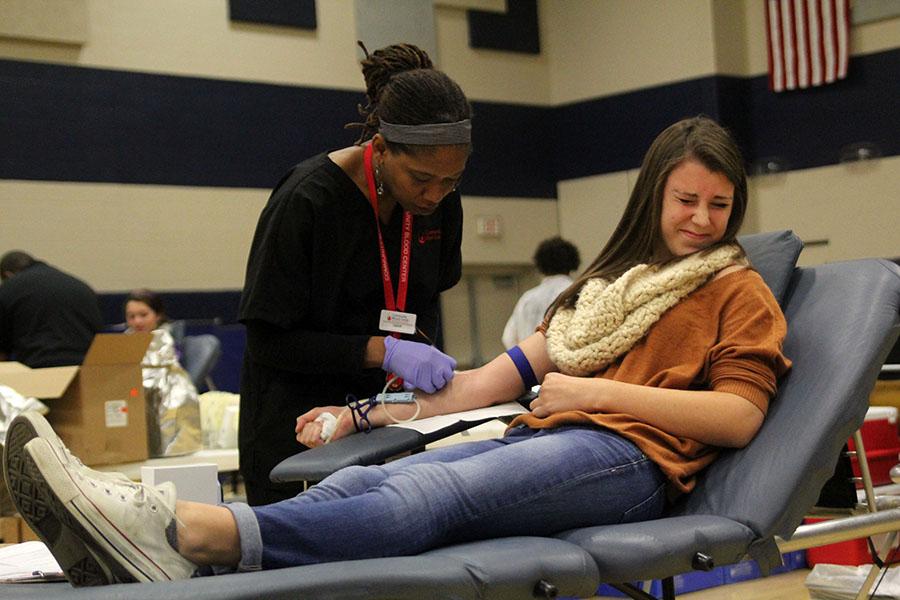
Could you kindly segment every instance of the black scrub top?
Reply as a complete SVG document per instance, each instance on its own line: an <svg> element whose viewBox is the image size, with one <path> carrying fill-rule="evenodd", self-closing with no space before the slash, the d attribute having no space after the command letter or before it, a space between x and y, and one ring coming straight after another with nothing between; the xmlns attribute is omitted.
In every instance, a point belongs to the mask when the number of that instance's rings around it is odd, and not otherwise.
<svg viewBox="0 0 900 600"><path fill-rule="evenodd" d="M324 153L295 166L276 187L259 219L250 252L238 319L247 326L248 341L242 370L239 438L241 473L250 482L267 483L269 471L282 460L306 448L295 440L295 417L318 405L343 405L347 392L362 398L379 392L386 382L383 370L362 368L367 338L386 334L379 330L380 311L385 308L375 216L372 206L351 178ZM458 191L447 195L433 215L414 216L409 284L405 311L417 314L417 328L434 340L439 328L439 294L459 282L461 271L462 208ZM395 294L398 276L403 211L397 207L382 232ZM403 338L426 341L419 335Z"/></svg>
<svg viewBox="0 0 900 600"><path fill-rule="evenodd" d="M33 368L39 368L81 364L96 333L102 330L103 322L96 294L86 283L41 261L34 263L0 284L0 352L8 354L10 358Z"/></svg>

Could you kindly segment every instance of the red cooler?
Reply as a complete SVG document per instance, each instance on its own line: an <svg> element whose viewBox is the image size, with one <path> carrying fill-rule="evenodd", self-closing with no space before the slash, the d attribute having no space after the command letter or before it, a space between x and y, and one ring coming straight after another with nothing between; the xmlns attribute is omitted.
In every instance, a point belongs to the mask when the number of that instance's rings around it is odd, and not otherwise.
<svg viewBox="0 0 900 600"><path fill-rule="evenodd" d="M900 462L900 440L897 423L898 411L897 407L877 406L868 409L861 431L870 472L875 486L892 484L889 473L891 468ZM860 477L859 463L856 457L851 458L854 476ZM852 437L849 441L849 450L856 450ZM858 483L856 488L861 488L863 483Z"/></svg>

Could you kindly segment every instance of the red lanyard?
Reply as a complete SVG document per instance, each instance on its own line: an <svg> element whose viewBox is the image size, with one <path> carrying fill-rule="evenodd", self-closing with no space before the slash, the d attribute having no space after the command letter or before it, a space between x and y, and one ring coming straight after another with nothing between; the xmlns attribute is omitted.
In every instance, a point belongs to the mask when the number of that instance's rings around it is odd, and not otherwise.
<svg viewBox="0 0 900 600"><path fill-rule="evenodd" d="M372 163L373 148L370 143L366 148L364 154L364 168L369 190L370 202L374 211L378 236L385 303L385 308L392 311L404 311L408 286L411 251L413 216L409 211L404 211L399 274L396 302L394 295L390 272L381 229L377 194Z"/></svg>

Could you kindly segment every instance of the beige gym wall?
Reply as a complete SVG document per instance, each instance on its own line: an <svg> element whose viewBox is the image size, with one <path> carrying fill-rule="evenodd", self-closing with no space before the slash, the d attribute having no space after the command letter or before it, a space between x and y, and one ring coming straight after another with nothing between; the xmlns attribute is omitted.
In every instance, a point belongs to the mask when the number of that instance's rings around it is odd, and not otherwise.
<svg viewBox="0 0 900 600"><path fill-rule="evenodd" d="M611 95L712 74L715 66L710 0L571 0L564 2L541 0L541 18L544 22L542 48L549 58L551 99L555 105Z"/></svg>
<svg viewBox="0 0 900 600"><path fill-rule="evenodd" d="M4 250L20 248L83 278L99 291L113 291L144 287L163 290L202 290L235 289L241 287L254 225L269 192L264 190L91 183L18 181L0 180L0 237Z"/></svg>

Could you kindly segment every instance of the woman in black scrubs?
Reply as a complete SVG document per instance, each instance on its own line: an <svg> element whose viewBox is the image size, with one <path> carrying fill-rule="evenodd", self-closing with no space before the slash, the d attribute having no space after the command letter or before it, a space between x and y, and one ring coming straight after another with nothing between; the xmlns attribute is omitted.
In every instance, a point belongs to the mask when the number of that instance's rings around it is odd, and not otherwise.
<svg viewBox="0 0 900 600"><path fill-rule="evenodd" d="M316 406L342 404L348 393L362 399L380 392L391 375L403 380L404 388L434 392L452 378L455 361L432 346L439 329L439 293L458 283L461 271L462 208L457 188L470 152L471 108L459 85L434 67L426 53L414 46L399 43L374 52L362 62L368 105L359 109L365 120L356 145L313 157L294 167L277 186L260 216L250 253L239 315L247 330L247 344L242 371L239 441L241 469L250 505L266 504L297 495L301 486L270 483L268 473L282 460L305 449L295 438L295 418Z"/></svg>

